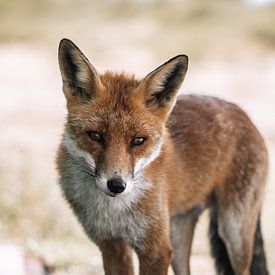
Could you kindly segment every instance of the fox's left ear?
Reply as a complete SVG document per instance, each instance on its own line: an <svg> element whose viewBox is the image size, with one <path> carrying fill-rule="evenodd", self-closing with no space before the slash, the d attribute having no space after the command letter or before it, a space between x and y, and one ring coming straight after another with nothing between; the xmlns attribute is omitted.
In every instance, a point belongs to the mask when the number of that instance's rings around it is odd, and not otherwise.
<svg viewBox="0 0 275 275"><path fill-rule="evenodd" d="M176 95L183 81L188 68L188 57L185 55L178 55L157 68L146 76L141 83L140 87L143 99L146 107L154 110L158 110L164 113L169 113L173 106L176 98Z"/></svg>

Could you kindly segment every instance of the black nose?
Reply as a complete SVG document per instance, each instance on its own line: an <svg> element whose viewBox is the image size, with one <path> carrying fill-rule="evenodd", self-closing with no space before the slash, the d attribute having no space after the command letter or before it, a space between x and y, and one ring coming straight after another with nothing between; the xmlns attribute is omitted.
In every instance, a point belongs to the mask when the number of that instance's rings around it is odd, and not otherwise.
<svg viewBox="0 0 275 275"><path fill-rule="evenodd" d="M126 186L126 183L120 178L113 178L107 181L107 186L109 190L113 193L118 194L116 193L121 193L125 190Z"/></svg>

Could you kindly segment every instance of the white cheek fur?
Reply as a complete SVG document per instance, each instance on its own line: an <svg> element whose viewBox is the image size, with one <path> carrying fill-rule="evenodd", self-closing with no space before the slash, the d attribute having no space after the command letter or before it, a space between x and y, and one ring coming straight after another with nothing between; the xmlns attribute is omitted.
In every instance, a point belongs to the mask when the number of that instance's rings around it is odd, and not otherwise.
<svg viewBox="0 0 275 275"><path fill-rule="evenodd" d="M91 155L87 152L77 147L76 144L75 140L67 133L65 133L64 136L63 140L63 144L66 148L69 153L73 156L77 158L81 158L85 159L86 163L89 164L93 169L95 166L95 162Z"/></svg>
<svg viewBox="0 0 275 275"><path fill-rule="evenodd" d="M144 169L145 167L146 166L158 157L161 151L161 149L163 142L161 139L158 143L156 143L151 154L149 156L142 158L138 160L135 166L134 172L135 174Z"/></svg>

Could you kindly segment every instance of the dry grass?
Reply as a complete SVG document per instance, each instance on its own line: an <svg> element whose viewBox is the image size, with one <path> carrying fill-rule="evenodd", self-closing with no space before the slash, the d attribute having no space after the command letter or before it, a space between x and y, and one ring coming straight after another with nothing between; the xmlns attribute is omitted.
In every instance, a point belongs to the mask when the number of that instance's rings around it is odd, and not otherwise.
<svg viewBox="0 0 275 275"><path fill-rule="evenodd" d="M208 53L217 53L234 55L240 51L240 45L250 49L252 44L256 47L266 47L273 51L275 47L274 19L275 15L275 8L270 6L260 8L248 7L236 1L216 0L207 0L203 2L197 0L171 3L154 1L142 4L134 1L109 1L103 2L82 0L77 2L68 0L37 1L33 0L15 1L0 0L0 15L1 19L0 30L0 41L4 42L17 41L33 42L42 44L49 43L53 45L63 36L75 37L95 51L101 51L108 46L102 37L108 35L110 43L132 43L137 47L153 47L156 55L165 56L175 52L185 51L197 58Z"/></svg>

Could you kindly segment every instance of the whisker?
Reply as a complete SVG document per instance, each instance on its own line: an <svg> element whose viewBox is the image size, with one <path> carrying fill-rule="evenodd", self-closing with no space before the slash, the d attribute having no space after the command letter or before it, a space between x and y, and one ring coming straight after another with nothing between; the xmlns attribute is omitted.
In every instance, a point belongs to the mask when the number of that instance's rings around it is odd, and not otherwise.
<svg viewBox="0 0 275 275"><path fill-rule="evenodd" d="M93 173L89 171L81 169L78 170L82 172L83 172L93 177L95 177L97 176Z"/></svg>
<svg viewBox="0 0 275 275"><path fill-rule="evenodd" d="M96 173L96 169L95 167L90 165L83 160L80 160L77 164L79 167L79 171L80 171L93 177L97 177Z"/></svg>
<svg viewBox="0 0 275 275"><path fill-rule="evenodd" d="M91 170L95 171L96 170L94 166L89 165L84 162L78 162L78 165L89 170Z"/></svg>
<svg viewBox="0 0 275 275"><path fill-rule="evenodd" d="M84 167L91 169L95 169L95 167L82 160L77 163L81 165Z"/></svg>

